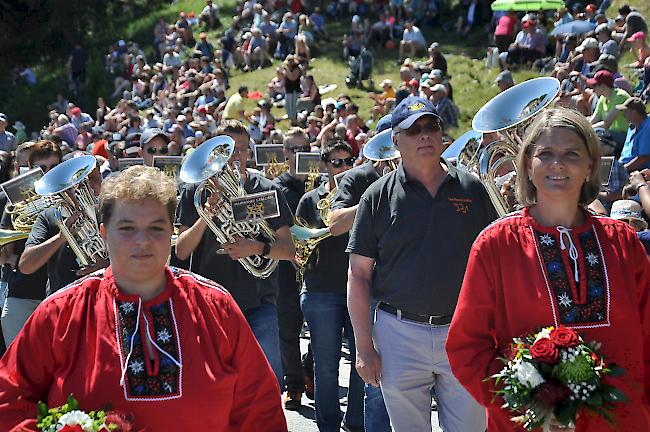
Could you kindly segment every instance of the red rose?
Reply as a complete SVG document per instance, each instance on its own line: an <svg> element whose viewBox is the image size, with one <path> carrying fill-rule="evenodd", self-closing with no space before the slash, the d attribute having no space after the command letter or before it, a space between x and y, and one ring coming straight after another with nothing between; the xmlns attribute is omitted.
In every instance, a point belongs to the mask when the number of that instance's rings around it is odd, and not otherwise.
<svg viewBox="0 0 650 432"><path fill-rule="evenodd" d="M550 339L546 338L542 338L533 344L530 350L531 355L533 359L540 362L549 364L553 365L557 363L559 353L556 346Z"/></svg>
<svg viewBox="0 0 650 432"><path fill-rule="evenodd" d="M537 387L534 394L534 398L547 408L553 408L558 404L570 396L571 392L567 387L556 381L549 380Z"/></svg>
<svg viewBox="0 0 650 432"><path fill-rule="evenodd" d="M578 334L572 329L565 327L558 327L550 332L550 340L556 345L560 347L574 347L580 345L580 340Z"/></svg>
<svg viewBox="0 0 650 432"><path fill-rule="evenodd" d="M83 430L82 426L77 424L78 425L67 425L62 428L59 432L83 432Z"/></svg>

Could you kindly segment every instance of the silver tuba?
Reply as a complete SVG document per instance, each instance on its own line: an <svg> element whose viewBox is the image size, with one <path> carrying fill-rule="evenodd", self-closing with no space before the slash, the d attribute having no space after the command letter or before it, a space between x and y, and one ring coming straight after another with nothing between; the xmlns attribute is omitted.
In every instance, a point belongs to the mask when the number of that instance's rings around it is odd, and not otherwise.
<svg viewBox="0 0 650 432"><path fill-rule="evenodd" d="M363 156L368 159L374 162L387 162L383 174L385 174L396 169L397 165L397 159L401 157L400 153L394 145L392 138L392 129L387 129L372 137L363 147Z"/></svg>
<svg viewBox="0 0 650 432"><path fill-rule="evenodd" d="M99 227L96 210L98 202L97 198L88 181L88 177L97 164L93 156L88 155L70 159L54 167L34 184L36 193L44 197L50 197L57 202L54 204L56 221L61 233L76 256L79 265L82 269L95 264L100 260L105 260L108 256L104 243L99 233ZM69 229L66 225L64 219L79 213L79 217Z"/></svg>
<svg viewBox="0 0 650 432"><path fill-rule="evenodd" d="M452 162L455 161L457 167L463 168L471 172L478 172L478 161L480 154L480 147L482 134L472 129L463 134L454 141L445 149L441 155L441 157Z"/></svg>
<svg viewBox="0 0 650 432"><path fill-rule="evenodd" d="M255 239L260 235L269 241L275 240L275 232L265 220L250 222L235 222L230 199L245 196L238 165L234 171L228 163L234 151L235 145L234 140L228 136L219 136L210 139L200 145L186 158L181 167L180 178L183 182L193 184L200 183L195 192L194 199L194 205L199 215L206 223L217 239L219 243L224 244L234 240L235 235ZM252 275L259 278L268 278L274 271L278 265L278 261L260 255L246 257L239 260L242 266ZM222 198L221 203L213 214L207 213L201 200L204 191L210 194L218 193Z"/></svg>
<svg viewBox="0 0 650 432"><path fill-rule="evenodd" d="M560 89L560 83L557 79L550 77L542 77L529 80L512 87L496 96L483 106L475 115L472 122L472 128L479 133L499 132L501 139L489 144L480 151L478 162L478 174L486 189L498 214L502 216L512 211L496 182L497 172L502 166L509 164L513 166L511 171L515 171L514 162L521 146L525 131L534 118L538 114L554 100Z"/></svg>

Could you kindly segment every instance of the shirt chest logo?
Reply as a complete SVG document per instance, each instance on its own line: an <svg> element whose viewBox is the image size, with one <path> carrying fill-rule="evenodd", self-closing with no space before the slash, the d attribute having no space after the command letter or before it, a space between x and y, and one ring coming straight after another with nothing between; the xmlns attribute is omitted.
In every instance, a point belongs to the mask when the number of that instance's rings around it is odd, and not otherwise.
<svg viewBox="0 0 650 432"><path fill-rule="evenodd" d="M470 204L473 203L473 200L466 198L456 198L452 197L447 200L452 204L457 214L467 214L470 209Z"/></svg>

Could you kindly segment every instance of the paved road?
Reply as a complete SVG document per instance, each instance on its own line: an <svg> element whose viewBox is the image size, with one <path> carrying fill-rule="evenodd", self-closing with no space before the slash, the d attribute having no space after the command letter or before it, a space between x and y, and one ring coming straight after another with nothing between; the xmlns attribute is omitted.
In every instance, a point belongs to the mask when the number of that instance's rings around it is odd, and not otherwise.
<svg viewBox="0 0 650 432"><path fill-rule="evenodd" d="M285 410L289 432L319 432L315 420L315 408L314 401L306 398L303 393L302 402L303 406L302 410L297 412ZM346 410L346 401L345 396L347 389L349 372L351 366L347 356L348 352L346 347L344 347L339 369L339 378L341 410ZM443 432L438 426L437 412L433 411L432 416L433 432ZM301 348L303 353L307 351L308 338L301 338Z"/></svg>

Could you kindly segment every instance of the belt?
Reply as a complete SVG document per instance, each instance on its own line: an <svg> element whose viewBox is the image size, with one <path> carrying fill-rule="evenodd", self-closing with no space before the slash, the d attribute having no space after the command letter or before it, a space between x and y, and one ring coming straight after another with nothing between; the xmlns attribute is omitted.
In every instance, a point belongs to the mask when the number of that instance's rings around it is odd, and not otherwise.
<svg viewBox="0 0 650 432"><path fill-rule="evenodd" d="M400 319L405 319L417 322L440 326L449 324L451 322L453 315L433 315L431 316L412 313L399 309L389 304L381 302L377 308L396 316Z"/></svg>

